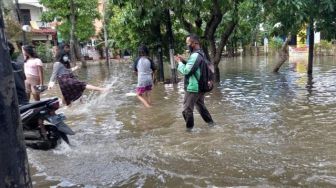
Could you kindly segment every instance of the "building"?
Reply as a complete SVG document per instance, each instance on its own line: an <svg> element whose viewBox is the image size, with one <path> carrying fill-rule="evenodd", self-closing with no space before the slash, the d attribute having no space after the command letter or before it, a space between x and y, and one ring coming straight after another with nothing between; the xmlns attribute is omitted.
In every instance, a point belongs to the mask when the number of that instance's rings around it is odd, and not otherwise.
<svg viewBox="0 0 336 188"><path fill-rule="evenodd" d="M38 0L18 0L21 15L22 19L22 25L29 25L32 27L32 31L31 31L33 36L32 38L33 42L37 42L41 41L42 42L51 41L51 43L56 43L57 41L57 32L55 28L55 23L46 23L41 21L41 16L44 10L46 12L46 8L41 5ZM102 29L103 25L103 24L102 20L101 20L96 19L94 23L96 30L96 34L97 36ZM98 0L98 6L97 8L100 13L103 13L104 0ZM13 0L14 2L15 4L15 0ZM93 37L94 41L95 37Z"/></svg>
<svg viewBox="0 0 336 188"><path fill-rule="evenodd" d="M103 27L103 21L101 18L100 20L96 19L94 23L96 32L96 35L98 35L101 31ZM101 16L103 19L104 4L104 0L98 0L98 7L97 7L100 14L101 12Z"/></svg>
<svg viewBox="0 0 336 188"><path fill-rule="evenodd" d="M51 42L52 44L56 44L57 38L57 33L55 28L54 28L52 23L41 22L41 18L42 12L46 10L39 2L39 0L18 0L20 10L21 18L22 25L30 25L32 29L31 31L32 37L32 41L33 43L42 42Z"/></svg>

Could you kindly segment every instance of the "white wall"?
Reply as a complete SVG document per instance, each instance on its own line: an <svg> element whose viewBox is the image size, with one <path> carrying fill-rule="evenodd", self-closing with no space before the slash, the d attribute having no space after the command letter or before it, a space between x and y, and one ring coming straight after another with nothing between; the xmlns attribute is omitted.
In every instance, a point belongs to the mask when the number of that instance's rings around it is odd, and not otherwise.
<svg viewBox="0 0 336 188"><path fill-rule="evenodd" d="M39 2L39 0L18 0L18 3L21 4L25 4L32 5L38 7L42 7L42 6ZM12 0L14 1L16 0Z"/></svg>

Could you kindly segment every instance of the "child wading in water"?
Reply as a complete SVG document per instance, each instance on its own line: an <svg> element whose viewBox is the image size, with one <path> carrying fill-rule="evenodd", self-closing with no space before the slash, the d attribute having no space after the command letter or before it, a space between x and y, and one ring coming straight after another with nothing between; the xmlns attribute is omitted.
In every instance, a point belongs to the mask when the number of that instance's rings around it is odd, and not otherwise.
<svg viewBox="0 0 336 188"><path fill-rule="evenodd" d="M72 102L80 98L82 95L85 89L87 89L105 92L107 90L106 88L102 88L87 84L86 82L81 81L76 78L72 72L78 69L79 67L77 66L73 68L70 67L70 61L67 53L63 53L58 56L58 60L54 63L53 67L53 71L48 85L48 89L51 89L53 87L56 80L58 81L63 96L64 102L65 100L66 105L70 105L71 103Z"/></svg>
<svg viewBox="0 0 336 188"><path fill-rule="evenodd" d="M138 82L136 90L137 96L139 100L143 103L145 107L151 107L151 100L150 93L152 89L153 81L153 74L155 70L155 67L153 61L148 57L149 53L149 52L148 48L144 45L143 45L139 47L139 56L136 60L134 64L134 70L137 74L138 78Z"/></svg>

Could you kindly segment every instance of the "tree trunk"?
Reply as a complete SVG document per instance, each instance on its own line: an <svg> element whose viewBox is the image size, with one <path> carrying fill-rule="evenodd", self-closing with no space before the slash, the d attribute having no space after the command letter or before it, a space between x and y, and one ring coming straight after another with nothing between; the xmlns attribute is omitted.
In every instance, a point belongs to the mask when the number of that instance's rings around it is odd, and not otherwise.
<svg viewBox="0 0 336 188"><path fill-rule="evenodd" d="M74 0L70 0L70 21L71 25L70 36L70 52L72 64L74 66L76 65L76 61L77 61L75 53L75 36L75 27L76 23L75 14L75 7Z"/></svg>
<svg viewBox="0 0 336 188"><path fill-rule="evenodd" d="M107 0L104 0L103 9L103 21L104 37L105 49L105 53L106 65L109 65L109 60L108 45L108 38L107 27L107 23L106 12Z"/></svg>
<svg viewBox="0 0 336 188"><path fill-rule="evenodd" d="M281 54L279 54L280 56L280 60L277 64L273 70L274 73L278 72L281 67L288 59L289 58L288 45L291 40L291 33L289 33L284 43L283 44L279 53Z"/></svg>
<svg viewBox="0 0 336 188"><path fill-rule="evenodd" d="M238 22L238 8L237 10L238 5L237 1L234 1L234 15L232 19L228 24L224 32L220 34L220 41L217 46L217 41L215 36L218 26L222 23L223 16L226 12L220 9L220 5L221 1L216 0L212 0L212 6L210 18L207 22L204 32L204 37L200 37L205 39L207 44L205 47L204 42L202 47L206 55L209 59L214 65L217 70L215 73L216 82L220 82L220 77L218 65L221 59L223 50L230 36L233 32ZM182 24L186 30L190 32L193 31L197 31L197 28L202 24L200 18L196 18L196 28L185 19L181 13L179 18ZM226 11L231 11L231 9L227 9Z"/></svg>
<svg viewBox="0 0 336 188"><path fill-rule="evenodd" d="M82 63L82 67L85 68L87 67L87 64L85 59L81 52L81 47L79 43L75 37L75 49L76 59L80 59L81 63Z"/></svg>
<svg viewBox="0 0 336 188"><path fill-rule="evenodd" d="M220 70L218 65L220 64L215 64L215 68L214 66L215 70L215 80L217 83L220 82Z"/></svg>
<svg viewBox="0 0 336 188"><path fill-rule="evenodd" d="M0 88L0 169L0 187L26 187L31 188L32 185L29 172L29 168L26 150L24 141L20 116L18 106L18 101L16 93L15 86L8 49L4 33L4 23L2 9L0 12L0 80L1 87Z"/></svg>
<svg viewBox="0 0 336 188"><path fill-rule="evenodd" d="M233 32L235 27L237 23L235 20L232 20L229 24L225 31L222 33L220 42L218 46L219 47L210 47L210 54L211 52L210 59L213 64L214 62L215 67L217 67L219 71L215 71L215 81L217 82L221 81L220 80L219 68L218 65L222 57L222 54L224 47L227 43L228 39ZM215 40L215 38L213 37L209 37L213 40ZM210 43L215 43L215 41L210 41Z"/></svg>
<svg viewBox="0 0 336 188"><path fill-rule="evenodd" d="M218 45L217 46L216 41L215 34L218 27L222 21L223 17L224 14L220 8L219 1L217 0L213 0L213 7L210 20L207 22L205 30L206 39L209 41L209 53L210 61L214 63L215 67L217 67L218 71L215 71L215 81L218 82L220 81L220 77L219 70L218 65L221 59L223 50L225 45L227 44L228 39L233 32L238 22L237 16L233 16L232 20L229 22L225 30L220 36L220 41ZM236 15L237 13L236 5L233 14Z"/></svg>
<svg viewBox="0 0 336 188"><path fill-rule="evenodd" d="M247 51L246 53L247 49L245 45L242 45L242 56L246 56L246 55Z"/></svg>
<svg viewBox="0 0 336 188"><path fill-rule="evenodd" d="M307 71L308 75L311 75L313 71L313 66L314 50L314 23L313 18L310 19L309 30L309 46L308 63L308 69Z"/></svg>

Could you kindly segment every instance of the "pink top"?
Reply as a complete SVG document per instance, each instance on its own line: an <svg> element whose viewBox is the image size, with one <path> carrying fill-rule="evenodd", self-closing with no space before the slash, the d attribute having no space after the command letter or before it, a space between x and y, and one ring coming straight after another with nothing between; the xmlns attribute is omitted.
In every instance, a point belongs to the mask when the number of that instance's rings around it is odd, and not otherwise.
<svg viewBox="0 0 336 188"><path fill-rule="evenodd" d="M43 64L41 60L37 58L31 59L31 58L27 60L24 64L24 70L25 74L27 77L30 76L39 76L38 67L39 66L43 66Z"/></svg>

